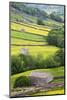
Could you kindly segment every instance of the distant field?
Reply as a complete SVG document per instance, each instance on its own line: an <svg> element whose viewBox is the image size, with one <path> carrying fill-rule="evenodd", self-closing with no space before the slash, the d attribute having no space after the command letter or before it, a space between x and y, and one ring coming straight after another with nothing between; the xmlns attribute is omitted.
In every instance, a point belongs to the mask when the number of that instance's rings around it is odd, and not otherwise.
<svg viewBox="0 0 67 100"><path fill-rule="evenodd" d="M47 20L43 20L45 25L43 26L42 25L38 25L34 23L37 23L37 17L34 17L26 14L24 14L25 13L21 14L19 12L16 12L16 14L14 13L11 14L11 18L13 21L16 21L17 18L19 22L21 20L21 24L25 20L25 22L27 22L27 23L32 25L32 23L31 22L33 22L33 26L39 27L40 29L44 29L46 27L47 30L49 29L50 30L50 28L52 28L52 27L54 28L54 27L56 28L55 26L57 26L58 27L63 25L63 23L60 24L60 22L54 21L55 20L47 19ZM62 15L61 17L63 17ZM49 28L49 27L51 27ZM40 27L39 26L40 26ZM48 27L48 28L47 28Z"/></svg>
<svg viewBox="0 0 67 100"><path fill-rule="evenodd" d="M11 55L15 54L16 55L20 54L21 47L22 48L28 48L29 53L34 56L37 56L39 54L43 55L44 57L45 58L50 56L54 54L59 48L52 46L11 46Z"/></svg>
<svg viewBox="0 0 67 100"><path fill-rule="evenodd" d="M28 22L35 22L36 23L37 20L38 19L32 16L28 15L24 13L22 14L20 13L20 11L17 10L16 12L13 9L13 12L11 13L11 19L14 20L14 21L18 19L20 21L20 20L23 21L25 19L25 21L28 21ZM15 14L16 13L16 14Z"/></svg>
<svg viewBox="0 0 67 100"><path fill-rule="evenodd" d="M44 31L39 29L36 29L22 25L15 23L12 22L11 25L11 29L20 30L25 30L23 31L28 32L38 34L46 36L48 35L48 31ZM32 25L33 25L33 24L32 23Z"/></svg>
<svg viewBox="0 0 67 100"><path fill-rule="evenodd" d="M32 71L47 72L48 72L52 74L54 78L55 77L59 76L58 77L60 76L64 76L64 67L62 66L63 67L55 68L49 69L51 68L45 69L40 69L32 70L24 72L17 74L11 76L11 88L13 88L14 83L16 79L17 78L21 76L29 76ZM62 81L63 81L63 80L62 79Z"/></svg>
<svg viewBox="0 0 67 100"><path fill-rule="evenodd" d="M59 24L61 23L50 19L46 20L44 20L45 25L49 27L50 26L54 28L58 28L62 26L63 24L64 23Z"/></svg>
<svg viewBox="0 0 67 100"><path fill-rule="evenodd" d="M33 23L34 24L30 23L23 22L11 21L14 23L20 24L25 26L30 27L32 28L41 30L46 31L50 31L52 29L47 26L41 25L40 25Z"/></svg>
<svg viewBox="0 0 67 100"><path fill-rule="evenodd" d="M15 13L17 14L14 13L16 12L12 13L11 14L11 19L14 20L18 19L22 20L23 18L24 17L20 14Z"/></svg>

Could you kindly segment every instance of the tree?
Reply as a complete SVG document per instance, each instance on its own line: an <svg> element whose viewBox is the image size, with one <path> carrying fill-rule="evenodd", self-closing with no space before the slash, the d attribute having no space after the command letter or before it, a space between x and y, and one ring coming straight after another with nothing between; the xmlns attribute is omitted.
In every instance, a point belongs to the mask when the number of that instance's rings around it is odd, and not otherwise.
<svg viewBox="0 0 67 100"><path fill-rule="evenodd" d="M19 58L21 57L16 56L12 56L11 59L11 74L14 74L19 73L23 71L24 71L24 62Z"/></svg>
<svg viewBox="0 0 67 100"><path fill-rule="evenodd" d="M46 68L54 68L60 66L60 63L54 59L54 56L50 56L52 57L47 58L45 61Z"/></svg>
<svg viewBox="0 0 67 100"><path fill-rule="evenodd" d="M63 27L59 29L53 29L49 32L47 37L47 41L50 45L54 45L61 48L64 48L64 31Z"/></svg>
<svg viewBox="0 0 67 100"><path fill-rule="evenodd" d="M55 61L60 63L60 66L64 66L64 62L65 64L64 59L64 48L59 50L58 50L55 55L54 57Z"/></svg>
<svg viewBox="0 0 67 100"><path fill-rule="evenodd" d="M46 68L52 68L57 67L64 66L65 62L64 61L64 49L59 49L54 55L46 59L45 62Z"/></svg>
<svg viewBox="0 0 67 100"><path fill-rule="evenodd" d="M44 25L44 24L43 20L39 19L37 21L38 26L39 25Z"/></svg>
<svg viewBox="0 0 67 100"><path fill-rule="evenodd" d="M32 83L28 77L24 76L22 76L18 77L15 81L14 86L14 88L27 86L31 86L32 84Z"/></svg>

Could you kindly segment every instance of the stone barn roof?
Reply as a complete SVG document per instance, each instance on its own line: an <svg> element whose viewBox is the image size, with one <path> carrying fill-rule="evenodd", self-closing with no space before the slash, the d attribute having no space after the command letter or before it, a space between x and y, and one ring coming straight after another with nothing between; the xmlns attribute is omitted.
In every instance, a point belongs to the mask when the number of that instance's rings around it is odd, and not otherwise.
<svg viewBox="0 0 67 100"><path fill-rule="evenodd" d="M31 80L33 85L42 86L46 83L47 83L53 80L53 77L50 73L46 72L38 72L34 71L36 72L32 72L29 77L30 77Z"/></svg>
<svg viewBox="0 0 67 100"><path fill-rule="evenodd" d="M21 48L20 50L21 54L26 55L28 54L28 49L26 48Z"/></svg>

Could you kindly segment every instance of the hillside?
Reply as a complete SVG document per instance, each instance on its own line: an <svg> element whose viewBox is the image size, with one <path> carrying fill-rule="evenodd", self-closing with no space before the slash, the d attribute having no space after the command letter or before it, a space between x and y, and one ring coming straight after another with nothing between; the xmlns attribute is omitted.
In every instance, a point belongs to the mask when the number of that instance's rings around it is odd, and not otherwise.
<svg viewBox="0 0 67 100"><path fill-rule="evenodd" d="M11 77L10 75L11 88L10 86L11 94L9 94L13 97L30 96L34 96L49 95L64 94L64 76L65 78L64 72L64 68L65 64L64 59L64 21L64 6L57 5L53 5L37 4L11 2L10 5L10 40L11 64ZM50 78L52 79L50 82L48 81ZM44 78L43 76L44 74ZM46 79L46 83L45 81ZM43 83L43 87L42 85ZM33 73L35 74L32 74ZM51 77L50 76L51 74Z"/></svg>
<svg viewBox="0 0 67 100"><path fill-rule="evenodd" d="M13 16L15 15L14 19L15 18L18 18L16 19L21 21L24 17L24 22L26 20L27 21L36 23L36 20L39 18L43 20L47 20L48 22L48 19L53 19L51 20L57 21L55 19L50 16L50 15L54 13L54 15L56 18L57 19L58 17L58 21L56 22L63 22L64 20L64 14L60 12L63 12L64 10L64 9L61 5L60 7L58 6L52 7L54 6L44 5L40 6L42 5L37 5L36 7L36 4L26 4L22 3L24 4L17 3L19 4L13 3L11 3L11 9L12 13L10 13L14 15ZM50 13L49 15L49 10L47 9L50 9ZM20 13L20 17L19 15ZM15 14L16 12L16 15Z"/></svg>

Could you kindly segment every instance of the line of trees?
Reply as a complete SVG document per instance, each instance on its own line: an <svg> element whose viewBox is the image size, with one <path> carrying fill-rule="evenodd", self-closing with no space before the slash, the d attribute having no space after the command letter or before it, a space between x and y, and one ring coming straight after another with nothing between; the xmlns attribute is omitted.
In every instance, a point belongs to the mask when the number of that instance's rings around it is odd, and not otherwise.
<svg viewBox="0 0 67 100"><path fill-rule="evenodd" d="M49 58L45 59L41 56L43 55L39 55L35 57L34 57L30 55L23 55L21 54L17 56L16 55L11 57L11 73L12 75L15 74L26 71L35 69L48 68L52 68L62 66L64 66L64 49L59 49L55 54L54 56L50 56Z"/></svg>

